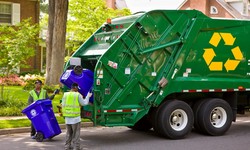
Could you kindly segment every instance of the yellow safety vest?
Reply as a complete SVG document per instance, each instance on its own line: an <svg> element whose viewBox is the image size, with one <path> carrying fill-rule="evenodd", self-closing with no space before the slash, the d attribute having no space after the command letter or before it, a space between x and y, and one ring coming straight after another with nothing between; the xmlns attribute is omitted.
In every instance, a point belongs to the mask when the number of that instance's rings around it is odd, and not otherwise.
<svg viewBox="0 0 250 150"><path fill-rule="evenodd" d="M65 94L65 98L62 102L62 113L64 117L76 117L80 116L80 105L78 100L79 98L79 93L77 92L66 92Z"/></svg>
<svg viewBox="0 0 250 150"><path fill-rule="evenodd" d="M41 90L39 94L39 95L38 97L35 91L35 90L30 91L30 95L32 96L34 101L42 99L46 99L46 90L42 89Z"/></svg>

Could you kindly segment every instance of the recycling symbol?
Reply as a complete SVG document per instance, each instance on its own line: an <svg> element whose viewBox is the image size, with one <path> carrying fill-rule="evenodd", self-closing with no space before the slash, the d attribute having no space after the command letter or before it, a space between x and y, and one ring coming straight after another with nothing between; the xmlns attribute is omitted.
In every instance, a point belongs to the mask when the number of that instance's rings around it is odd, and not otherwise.
<svg viewBox="0 0 250 150"><path fill-rule="evenodd" d="M231 51L234 57L234 59L232 59L228 58L226 62L218 61L213 61L213 58L217 56L213 48L204 48L204 50L203 57L211 72L212 71L222 71L223 69L223 62L224 64L224 66L227 71L234 71L237 67L242 59L243 59L243 55L241 51L239 46L237 46L233 48L232 47ZM236 39L236 38L233 37L231 33L224 33L214 32L209 42L212 45L216 48L222 39L224 41L226 46L233 46Z"/></svg>

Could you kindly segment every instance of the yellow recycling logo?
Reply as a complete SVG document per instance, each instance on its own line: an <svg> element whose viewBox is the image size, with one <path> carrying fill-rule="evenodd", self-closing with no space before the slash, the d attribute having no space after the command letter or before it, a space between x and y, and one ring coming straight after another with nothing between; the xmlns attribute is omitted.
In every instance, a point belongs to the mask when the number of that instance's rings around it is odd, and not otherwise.
<svg viewBox="0 0 250 150"><path fill-rule="evenodd" d="M221 71L223 70L223 62L221 61L213 61L213 58L216 57L216 54L213 48L205 48L204 50L203 57L206 63L211 71ZM233 46L236 39L236 38L233 37L231 33L222 33L214 32L209 42L212 45L216 48L222 39L225 43L226 46ZM232 59L228 58L226 62L224 64L225 69L228 71L234 71L237 67L242 59L243 59L243 55L241 51L239 46L237 46L233 48L232 47L231 51L234 57L234 59Z"/></svg>

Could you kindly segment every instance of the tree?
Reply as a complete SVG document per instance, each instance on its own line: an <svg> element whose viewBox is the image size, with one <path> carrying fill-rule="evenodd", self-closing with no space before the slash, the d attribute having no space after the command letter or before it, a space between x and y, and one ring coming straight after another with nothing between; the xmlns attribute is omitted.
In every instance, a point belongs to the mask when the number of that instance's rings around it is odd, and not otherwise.
<svg viewBox="0 0 250 150"><path fill-rule="evenodd" d="M48 9L49 7L47 2L45 1L47 0L40 0L40 12L43 13L48 14Z"/></svg>
<svg viewBox="0 0 250 150"><path fill-rule="evenodd" d="M67 24L67 43L69 47L67 47L67 48L75 50L94 33L104 22L106 22L107 18L111 18L128 15L130 14L130 11L127 9L120 10L116 9L108 8L104 0L70 0L69 7L69 16Z"/></svg>
<svg viewBox="0 0 250 150"><path fill-rule="evenodd" d="M26 19L21 22L13 27L14 26L5 25L1 25L0 28L0 59L0 66L2 73L6 76L8 76L10 72L19 67L27 67L28 65L24 62L28 61L26 60L35 54L34 51L35 46L37 46L39 42L38 37L39 39L39 27L37 24L33 24L31 23L31 19Z"/></svg>
<svg viewBox="0 0 250 150"><path fill-rule="evenodd" d="M5 25L1 25L0 28L0 75L8 77L11 72L16 72L19 67L28 67L27 63L26 65L26 60L35 54L34 52L34 48L38 45L39 41L38 39L39 37L39 27L37 24L33 24L31 23L31 19L27 19L14 26ZM4 82L0 82L1 87L0 90L0 99L2 99L3 98Z"/></svg>
<svg viewBox="0 0 250 150"><path fill-rule="evenodd" d="M46 84L49 85L54 85L59 83L59 78L63 71L63 67L65 54L65 46L66 24L67 20L68 4L68 0L49 0L49 20L47 37L46 42L47 49L46 50Z"/></svg>
<svg viewBox="0 0 250 150"><path fill-rule="evenodd" d="M130 11L128 9L122 10L114 10L107 7L104 0L70 0L69 7L69 14L68 23L67 20L68 4L68 0L49 0L49 6L48 11L49 13L48 30L46 41L46 82L47 86L48 85L58 84L59 79L63 71L64 60L65 56L65 40L66 22L67 22L67 41L68 49L75 49L79 47L90 35L94 33L97 28L106 21L107 18L111 18L130 14Z"/></svg>

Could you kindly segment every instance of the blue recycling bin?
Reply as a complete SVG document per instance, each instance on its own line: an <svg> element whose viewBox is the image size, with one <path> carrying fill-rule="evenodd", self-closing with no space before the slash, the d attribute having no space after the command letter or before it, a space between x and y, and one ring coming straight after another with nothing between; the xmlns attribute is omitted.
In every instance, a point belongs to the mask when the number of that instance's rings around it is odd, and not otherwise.
<svg viewBox="0 0 250 150"><path fill-rule="evenodd" d="M21 112L25 114L31 121L37 133L36 134L36 139L38 142L42 142L44 138L45 139L50 139L57 135L61 134L61 130L54 114L52 107L52 103L50 99L46 99L42 100L38 100L34 102L27 107Z"/></svg>
<svg viewBox="0 0 250 150"><path fill-rule="evenodd" d="M87 69L83 69L81 73L82 74L77 74L73 71L75 70L66 70L62 75L60 79L60 82L67 86L69 88L71 88L71 86L73 83L77 83L79 87L79 93L86 97L88 92L90 91L93 85L94 75L92 71ZM93 95L90 99L90 102L93 103Z"/></svg>

